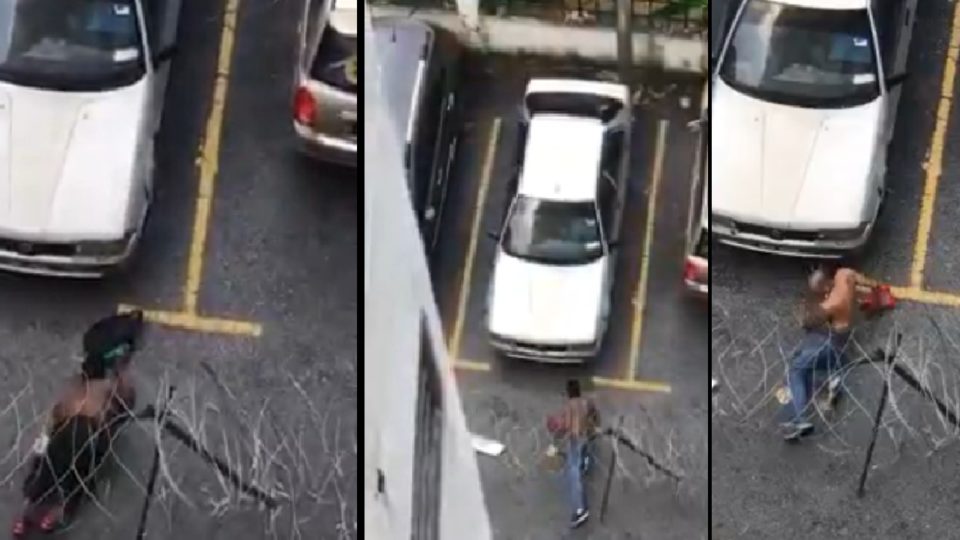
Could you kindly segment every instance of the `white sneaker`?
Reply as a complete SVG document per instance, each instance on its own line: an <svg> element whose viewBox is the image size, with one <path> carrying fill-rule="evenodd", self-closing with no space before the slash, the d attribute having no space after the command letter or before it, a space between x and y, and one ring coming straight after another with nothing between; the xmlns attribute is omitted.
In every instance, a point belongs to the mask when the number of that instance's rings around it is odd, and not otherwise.
<svg viewBox="0 0 960 540"><path fill-rule="evenodd" d="M43 433L34 441L31 451L36 455L43 455L46 451L49 444L49 438L47 434Z"/></svg>

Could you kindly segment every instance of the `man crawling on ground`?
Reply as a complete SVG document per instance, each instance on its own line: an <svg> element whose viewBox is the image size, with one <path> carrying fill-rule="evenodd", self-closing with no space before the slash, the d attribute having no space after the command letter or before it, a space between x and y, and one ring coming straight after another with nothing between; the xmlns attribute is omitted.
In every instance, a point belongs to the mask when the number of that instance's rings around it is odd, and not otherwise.
<svg viewBox="0 0 960 540"><path fill-rule="evenodd" d="M850 268L838 268L834 272L820 267L812 273L808 283L810 292L803 319L804 336L799 346L792 356L788 373L788 382L793 408L793 417L783 425L785 432L783 437L787 440L795 440L812 432L814 426L807 418L807 409L812 397L813 376L816 371L826 371L832 375L838 372L843 364L844 352L848 344L854 317L857 312L858 287L867 286L869 281ZM839 383L839 378L830 376L831 388Z"/></svg>

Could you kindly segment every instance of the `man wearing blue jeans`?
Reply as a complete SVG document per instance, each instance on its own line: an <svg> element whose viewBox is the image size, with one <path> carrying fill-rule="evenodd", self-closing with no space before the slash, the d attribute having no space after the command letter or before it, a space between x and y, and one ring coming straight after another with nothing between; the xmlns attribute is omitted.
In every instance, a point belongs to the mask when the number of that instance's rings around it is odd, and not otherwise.
<svg viewBox="0 0 960 540"><path fill-rule="evenodd" d="M599 426L599 414L592 400L582 397L579 381L570 379L567 383L567 401L557 423L548 420L548 429L556 436L564 436L563 447L565 454L564 477L571 507L571 527L577 527L585 522L589 516L583 480L583 476L589 467L590 460L589 451L589 439Z"/></svg>
<svg viewBox="0 0 960 540"><path fill-rule="evenodd" d="M792 358L788 373L788 380L794 412L793 418L784 425L786 440L795 440L813 431L813 424L806 419L806 409L812 396L813 374L818 370L827 370L831 375L831 386L836 379L832 376L842 367L843 353L848 343L856 301L857 285L865 281L859 274L847 268L839 268L833 275L820 268L812 274L809 281L810 290L813 294L813 301L808 307L804 322L805 334L803 340Z"/></svg>
<svg viewBox="0 0 960 540"><path fill-rule="evenodd" d="M810 331L804 337L804 341L794 354L788 374L788 381L794 413L793 418L785 425L786 431L785 436L786 440L793 440L812 432L813 424L806 420L806 409L814 393L813 378L816 371L826 371L830 376L831 386L837 380L836 375L842 367L843 350L848 334L839 334L828 331Z"/></svg>

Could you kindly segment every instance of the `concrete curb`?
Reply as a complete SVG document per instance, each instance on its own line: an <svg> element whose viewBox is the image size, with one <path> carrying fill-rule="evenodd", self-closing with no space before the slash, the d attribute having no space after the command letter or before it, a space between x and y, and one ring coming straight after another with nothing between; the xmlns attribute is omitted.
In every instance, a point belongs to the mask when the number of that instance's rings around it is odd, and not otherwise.
<svg viewBox="0 0 960 540"><path fill-rule="evenodd" d="M460 35L470 47L493 52L510 53L524 53L551 56L574 56L604 61L617 61L616 31L612 28L579 27L554 24L531 18L480 16L478 29L470 29L463 18L452 12L437 10L415 11L415 16L448 29ZM677 37L651 32L634 32L634 57L636 64L657 66L669 71L706 74L708 62L708 47L705 39L685 37ZM410 17L411 9L392 6L373 6L372 11L374 16L387 16Z"/></svg>

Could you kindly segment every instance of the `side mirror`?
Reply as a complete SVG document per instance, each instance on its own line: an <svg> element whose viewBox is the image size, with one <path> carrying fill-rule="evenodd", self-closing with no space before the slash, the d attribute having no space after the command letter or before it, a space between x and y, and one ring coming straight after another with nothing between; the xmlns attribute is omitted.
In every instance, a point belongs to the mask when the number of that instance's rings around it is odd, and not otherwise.
<svg viewBox="0 0 960 540"><path fill-rule="evenodd" d="M904 82L908 77L908 72L902 72L887 78L886 82L887 88L892 88Z"/></svg>
<svg viewBox="0 0 960 540"><path fill-rule="evenodd" d="M157 65L161 64L171 59L175 55L176 51L176 45L170 45L160 49L155 53L154 58L154 64Z"/></svg>
<svg viewBox="0 0 960 540"><path fill-rule="evenodd" d="M499 235L498 231L494 230L486 230L486 235L491 239L495 241L499 241Z"/></svg>

